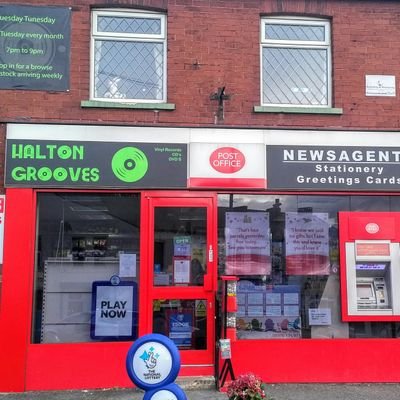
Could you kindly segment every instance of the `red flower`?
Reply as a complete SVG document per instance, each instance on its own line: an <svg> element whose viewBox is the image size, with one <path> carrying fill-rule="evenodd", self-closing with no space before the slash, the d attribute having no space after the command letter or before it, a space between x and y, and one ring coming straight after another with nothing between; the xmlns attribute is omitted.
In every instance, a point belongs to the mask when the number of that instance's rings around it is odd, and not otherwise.
<svg viewBox="0 0 400 400"><path fill-rule="evenodd" d="M260 400L266 397L263 384L260 378L256 375L252 373L249 373L238 376L234 381L230 382L227 388L227 395L229 400Z"/></svg>

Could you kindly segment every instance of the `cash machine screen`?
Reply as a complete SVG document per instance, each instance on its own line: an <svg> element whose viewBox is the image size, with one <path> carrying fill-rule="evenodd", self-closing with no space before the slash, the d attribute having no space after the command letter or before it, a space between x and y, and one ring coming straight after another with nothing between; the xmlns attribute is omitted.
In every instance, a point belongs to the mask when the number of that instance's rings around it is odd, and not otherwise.
<svg viewBox="0 0 400 400"><path fill-rule="evenodd" d="M375 271L377 270L384 271L387 265L386 263L357 263L356 265L356 269L359 270L365 270L363 271L371 270Z"/></svg>
<svg viewBox="0 0 400 400"><path fill-rule="evenodd" d="M361 283L357 284L357 295L358 299L373 299L375 298L374 294L373 285L370 283L364 284Z"/></svg>
<svg viewBox="0 0 400 400"><path fill-rule="evenodd" d="M387 289L387 279L386 272L388 272L390 263L380 262L358 262L356 265L356 280L357 302L358 308L384 308L389 305Z"/></svg>

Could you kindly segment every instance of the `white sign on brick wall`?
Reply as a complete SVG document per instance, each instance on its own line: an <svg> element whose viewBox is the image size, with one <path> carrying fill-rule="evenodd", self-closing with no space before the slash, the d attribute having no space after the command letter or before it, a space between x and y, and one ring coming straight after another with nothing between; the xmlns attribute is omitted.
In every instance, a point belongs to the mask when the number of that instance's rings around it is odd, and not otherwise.
<svg viewBox="0 0 400 400"><path fill-rule="evenodd" d="M396 91L395 76L381 75L366 75L366 96L379 96L396 97Z"/></svg>

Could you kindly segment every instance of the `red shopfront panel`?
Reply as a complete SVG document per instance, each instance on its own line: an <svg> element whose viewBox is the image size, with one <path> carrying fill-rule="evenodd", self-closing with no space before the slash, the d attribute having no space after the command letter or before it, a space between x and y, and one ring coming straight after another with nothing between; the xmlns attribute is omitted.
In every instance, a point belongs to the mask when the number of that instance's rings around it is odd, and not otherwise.
<svg viewBox="0 0 400 400"><path fill-rule="evenodd" d="M394 367L398 362L400 355L400 348L397 339L278 339L270 340L237 340L231 344L233 370L234 368L235 376L251 371L261 377L264 382L273 383L279 382L290 383L351 383L368 382L383 383L400 382L400 370Z"/></svg>
<svg viewBox="0 0 400 400"><path fill-rule="evenodd" d="M25 380L27 356L27 349L30 337L33 272L32 268L34 228L34 212L35 206L33 193L31 189L10 189L6 191L7 203L5 218L4 251L3 276L0 316L0 392L24 391L25 387Z"/></svg>
<svg viewBox="0 0 400 400"><path fill-rule="evenodd" d="M342 316L344 321L400 321L400 213L378 212L339 212L339 228L340 248Z"/></svg>

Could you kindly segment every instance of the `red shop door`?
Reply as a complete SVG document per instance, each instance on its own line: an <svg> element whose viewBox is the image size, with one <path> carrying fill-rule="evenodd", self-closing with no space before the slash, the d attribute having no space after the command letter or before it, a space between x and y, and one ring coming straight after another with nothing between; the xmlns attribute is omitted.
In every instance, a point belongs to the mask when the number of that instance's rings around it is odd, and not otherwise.
<svg viewBox="0 0 400 400"><path fill-rule="evenodd" d="M143 197L146 204L149 227L146 254L148 255L149 279L147 299L148 309L148 326L152 332L166 335L178 346L181 356L181 375L213 375L215 336L215 294L216 280L215 240L213 236L216 231L214 212L215 197L160 197L151 193Z"/></svg>

